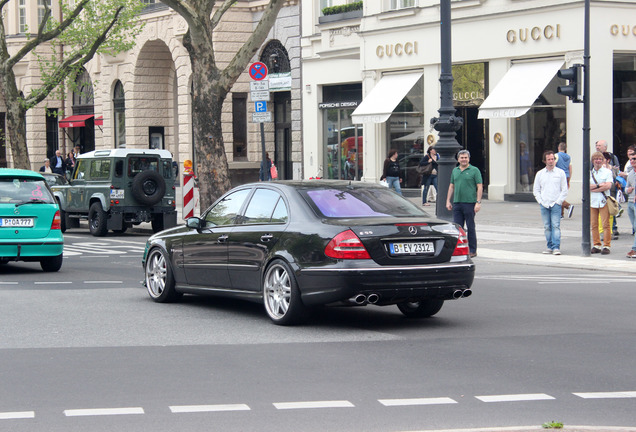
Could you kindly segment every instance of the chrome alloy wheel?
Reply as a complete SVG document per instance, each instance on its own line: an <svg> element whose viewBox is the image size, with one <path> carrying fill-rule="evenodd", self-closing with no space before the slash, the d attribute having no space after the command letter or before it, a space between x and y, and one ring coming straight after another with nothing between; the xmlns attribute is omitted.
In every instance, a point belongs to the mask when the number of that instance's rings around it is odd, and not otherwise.
<svg viewBox="0 0 636 432"><path fill-rule="evenodd" d="M265 305L270 316L275 319L280 319L284 317L289 310L292 292L292 286L290 276L285 268L282 265L276 264L269 268L266 274L264 284Z"/></svg>
<svg viewBox="0 0 636 432"><path fill-rule="evenodd" d="M146 265L146 286L151 297L156 298L160 297L165 290L167 278L167 264L164 256L159 249L154 249L149 256Z"/></svg>

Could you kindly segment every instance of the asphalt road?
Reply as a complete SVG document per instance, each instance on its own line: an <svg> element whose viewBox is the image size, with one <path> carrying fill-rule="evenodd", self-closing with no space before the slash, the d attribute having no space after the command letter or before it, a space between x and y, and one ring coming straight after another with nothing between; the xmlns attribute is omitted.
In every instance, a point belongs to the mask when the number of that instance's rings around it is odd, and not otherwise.
<svg viewBox="0 0 636 432"><path fill-rule="evenodd" d="M3 330L0 345L0 431L406 431L460 428L535 426L555 420L568 425L636 426L636 374L632 371L636 354L636 335L633 314L636 309L633 276L585 270L572 270L480 262L472 298L448 302L436 317L424 320L406 320L395 307L333 308L320 310L306 325L288 328L271 325L260 305L229 300L186 297L181 303L168 305L152 303L139 281L143 278L140 261L146 234L133 233L96 239L82 230L67 231L66 259L60 273L42 273L38 264L19 263L0 266L0 314Z"/></svg>

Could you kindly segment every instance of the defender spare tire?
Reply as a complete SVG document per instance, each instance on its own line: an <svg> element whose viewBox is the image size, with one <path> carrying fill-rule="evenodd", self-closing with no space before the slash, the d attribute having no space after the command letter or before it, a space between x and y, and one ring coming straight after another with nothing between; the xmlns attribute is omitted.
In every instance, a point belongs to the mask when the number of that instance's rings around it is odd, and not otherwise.
<svg viewBox="0 0 636 432"><path fill-rule="evenodd" d="M137 174L133 180L131 190L133 196L139 203L150 206L154 205L161 201L166 191L166 187L164 179L158 172L152 170L148 170Z"/></svg>

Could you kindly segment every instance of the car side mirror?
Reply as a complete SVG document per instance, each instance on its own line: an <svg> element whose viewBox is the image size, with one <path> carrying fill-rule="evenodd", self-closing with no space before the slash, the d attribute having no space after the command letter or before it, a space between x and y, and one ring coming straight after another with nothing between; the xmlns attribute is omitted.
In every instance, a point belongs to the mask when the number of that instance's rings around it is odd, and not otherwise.
<svg viewBox="0 0 636 432"><path fill-rule="evenodd" d="M196 217L191 217L186 220L186 226L189 228L200 230L202 227L202 222L203 222L200 218Z"/></svg>

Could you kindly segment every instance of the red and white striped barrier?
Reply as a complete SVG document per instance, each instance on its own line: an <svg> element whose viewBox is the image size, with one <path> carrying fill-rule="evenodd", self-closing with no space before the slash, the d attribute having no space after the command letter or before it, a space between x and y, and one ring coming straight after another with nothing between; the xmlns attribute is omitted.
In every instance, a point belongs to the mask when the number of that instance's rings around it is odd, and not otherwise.
<svg viewBox="0 0 636 432"><path fill-rule="evenodd" d="M183 210L182 214L184 220L194 216L195 201L194 198L194 190L195 178L194 174L184 174L183 191Z"/></svg>

